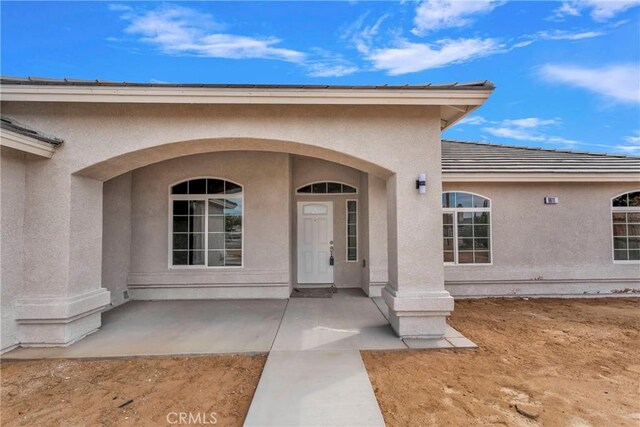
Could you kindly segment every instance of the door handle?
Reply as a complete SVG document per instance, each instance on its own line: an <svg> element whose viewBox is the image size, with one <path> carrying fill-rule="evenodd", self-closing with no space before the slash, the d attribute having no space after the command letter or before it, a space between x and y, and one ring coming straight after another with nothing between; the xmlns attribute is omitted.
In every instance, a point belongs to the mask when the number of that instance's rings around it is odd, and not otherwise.
<svg viewBox="0 0 640 427"><path fill-rule="evenodd" d="M329 265L332 266L334 265L334 258L333 254L334 252L333 241L330 241L330 252Z"/></svg>

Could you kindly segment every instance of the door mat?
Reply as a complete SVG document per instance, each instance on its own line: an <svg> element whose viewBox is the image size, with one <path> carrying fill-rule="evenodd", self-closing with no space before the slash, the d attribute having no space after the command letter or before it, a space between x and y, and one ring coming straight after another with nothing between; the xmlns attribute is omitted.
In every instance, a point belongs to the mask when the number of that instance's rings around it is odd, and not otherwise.
<svg viewBox="0 0 640 427"><path fill-rule="evenodd" d="M292 298L332 298L333 294L337 292L337 289L330 287L324 287L320 288L314 288L294 289L291 295Z"/></svg>

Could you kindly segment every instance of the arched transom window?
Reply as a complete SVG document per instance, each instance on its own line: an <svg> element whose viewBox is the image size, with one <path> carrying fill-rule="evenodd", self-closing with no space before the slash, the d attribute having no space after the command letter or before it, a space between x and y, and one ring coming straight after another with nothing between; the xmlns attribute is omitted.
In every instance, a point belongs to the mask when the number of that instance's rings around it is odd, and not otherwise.
<svg viewBox="0 0 640 427"><path fill-rule="evenodd" d="M446 192L442 193L443 224L444 262L448 264L484 264L491 263L491 232L490 228L491 204L489 199L475 194L462 192Z"/></svg>
<svg viewBox="0 0 640 427"><path fill-rule="evenodd" d="M357 189L354 187L343 183L335 182L316 182L301 187L297 189L297 193L305 195L310 194L353 194L357 193Z"/></svg>
<svg viewBox="0 0 640 427"><path fill-rule="evenodd" d="M243 258L243 189L241 185L218 178L197 178L175 184L170 189L170 229L171 229L169 246L171 250L170 259L170 267L241 267Z"/></svg>
<svg viewBox="0 0 640 427"><path fill-rule="evenodd" d="M635 263L640 262L640 191L635 191L620 195L612 199L613 244L614 261L624 262L626 261Z"/></svg>

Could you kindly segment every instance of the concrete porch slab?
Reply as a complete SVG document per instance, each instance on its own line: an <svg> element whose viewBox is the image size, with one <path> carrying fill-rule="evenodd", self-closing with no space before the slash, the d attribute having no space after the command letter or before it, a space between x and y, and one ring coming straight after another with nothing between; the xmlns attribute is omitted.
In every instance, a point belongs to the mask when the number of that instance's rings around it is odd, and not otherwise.
<svg viewBox="0 0 640 427"><path fill-rule="evenodd" d="M403 340L407 346L411 349L432 349L455 348L447 339L429 339L411 338L407 338Z"/></svg>
<svg viewBox="0 0 640 427"><path fill-rule="evenodd" d="M272 351L269 355L245 422L243 426L278 426L384 426L385 424L360 353L356 350L325 350L321 351Z"/></svg>
<svg viewBox="0 0 640 427"><path fill-rule="evenodd" d="M477 345L467 338L454 328L449 325L446 325L445 334L442 339L431 339L409 338L403 339L404 343L411 349L431 349L454 348L477 348ZM381 297L371 298L380 311L388 321L388 308L383 298Z"/></svg>
<svg viewBox="0 0 640 427"><path fill-rule="evenodd" d="M61 348L19 348L4 354L2 359L75 358L136 356L145 355L163 355L268 352L271 348L287 304L286 300L176 300L170 301L133 301L103 313L102 326L99 331L67 347Z"/></svg>
<svg viewBox="0 0 640 427"><path fill-rule="evenodd" d="M373 302L359 289L341 289L331 298L296 298L289 301L284 317L272 349L274 351L317 350L349 349L362 350L404 349L408 348L394 332L388 322Z"/></svg>

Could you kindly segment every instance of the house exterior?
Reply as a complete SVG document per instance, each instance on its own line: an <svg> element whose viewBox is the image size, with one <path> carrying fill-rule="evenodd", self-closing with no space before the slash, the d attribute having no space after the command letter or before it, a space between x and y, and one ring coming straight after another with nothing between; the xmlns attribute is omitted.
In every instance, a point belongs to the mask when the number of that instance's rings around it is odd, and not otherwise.
<svg viewBox="0 0 640 427"><path fill-rule="evenodd" d="M359 287L369 296L383 296L389 308L391 326L402 337L441 337L455 297L510 295L626 295L640 291L640 158L599 155L441 140L441 132L482 105L495 88L490 82L409 86L319 86L142 84L3 77L2 81L1 224L2 347L67 345L100 328L101 311L133 299L189 299L288 298L294 289L309 286Z"/></svg>

